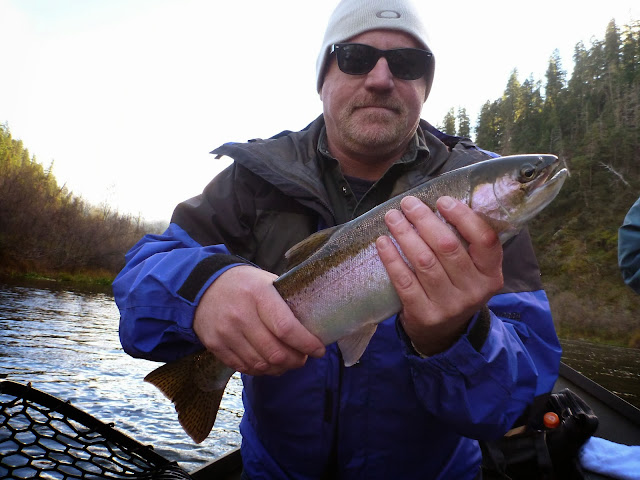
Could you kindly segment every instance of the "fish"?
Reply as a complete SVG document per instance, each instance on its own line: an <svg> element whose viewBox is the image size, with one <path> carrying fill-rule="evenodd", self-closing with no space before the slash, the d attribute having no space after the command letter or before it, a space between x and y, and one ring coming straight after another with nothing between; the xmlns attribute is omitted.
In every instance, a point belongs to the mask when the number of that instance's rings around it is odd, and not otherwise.
<svg viewBox="0 0 640 480"><path fill-rule="evenodd" d="M349 222L317 232L288 250L285 255L290 268L274 281L274 286L300 322L326 345L337 342L345 365L349 367L357 363L364 352L379 323L401 311L401 302L378 255L375 242L381 235L391 235L384 221L385 214L392 209L399 209L402 198L411 195L417 197L439 215L435 200L446 195L465 203L495 230L502 244L515 235L556 197L569 173L557 156L546 154L528 154L493 158L456 169L428 180L402 194L392 198ZM194 442L201 443L211 432L227 382L235 372L218 360L212 352L204 350L166 364L149 373L145 378L173 402L181 425Z"/></svg>

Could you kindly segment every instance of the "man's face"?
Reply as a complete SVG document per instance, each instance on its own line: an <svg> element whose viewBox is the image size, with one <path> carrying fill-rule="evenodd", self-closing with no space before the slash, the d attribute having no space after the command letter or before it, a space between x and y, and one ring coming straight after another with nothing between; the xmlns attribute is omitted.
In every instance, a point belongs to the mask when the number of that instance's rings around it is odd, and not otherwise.
<svg viewBox="0 0 640 480"><path fill-rule="evenodd" d="M322 100L330 151L339 158L341 154L369 157L392 156L405 151L408 142L416 130L425 98L426 84L424 77L416 80L402 80L394 77L390 71L385 58L380 58L374 68L369 73L361 75L349 75L340 71L333 55L329 61L320 95ZM399 31L375 30L363 33L353 38L348 42L367 44L382 50L406 47L422 48L412 36Z"/></svg>

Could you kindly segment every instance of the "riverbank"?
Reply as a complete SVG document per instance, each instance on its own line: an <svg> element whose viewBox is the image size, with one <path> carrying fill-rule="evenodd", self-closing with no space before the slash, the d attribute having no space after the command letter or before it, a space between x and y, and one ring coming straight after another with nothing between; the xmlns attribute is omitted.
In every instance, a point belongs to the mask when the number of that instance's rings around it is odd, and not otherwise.
<svg viewBox="0 0 640 480"><path fill-rule="evenodd" d="M109 272L97 271L78 272L74 273L62 272L21 272L0 270L0 283L55 290L64 289L75 291L111 294L112 290L111 285L115 276Z"/></svg>
<svg viewBox="0 0 640 480"><path fill-rule="evenodd" d="M544 285L549 299L557 333L560 338L583 340L596 343L640 349L640 327L638 323L638 317L640 313L640 296L634 292L620 281L608 289L602 288L584 289L577 285L567 288L562 288L555 280L547 279Z"/></svg>

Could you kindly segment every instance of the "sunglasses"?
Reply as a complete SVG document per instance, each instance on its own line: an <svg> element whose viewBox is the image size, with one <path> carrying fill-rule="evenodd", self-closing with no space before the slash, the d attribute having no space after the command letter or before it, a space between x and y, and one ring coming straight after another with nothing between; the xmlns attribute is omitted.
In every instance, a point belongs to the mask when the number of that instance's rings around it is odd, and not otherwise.
<svg viewBox="0 0 640 480"><path fill-rule="evenodd" d="M339 43L331 46L330 54L336 52L338 67L344 73L352 75L361 75L369 73L375 66L382 56L386 59L390 70L394 77L404 80L416 80L425 75L433 67L433 55L430 51L416 48L402 48L387 50L381 50L368 45L356 43Z"/></svg>

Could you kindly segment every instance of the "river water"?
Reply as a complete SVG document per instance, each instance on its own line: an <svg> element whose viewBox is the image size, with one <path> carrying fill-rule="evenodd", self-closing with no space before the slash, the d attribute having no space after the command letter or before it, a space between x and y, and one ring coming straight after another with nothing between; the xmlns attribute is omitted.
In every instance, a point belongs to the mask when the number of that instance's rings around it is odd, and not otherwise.
<svg viewBox="0 0 640 480"><path fill-rule="evenodd" d="M65 400L105 422L114 422L116 428L145 444L153 444L157 452L168 458L178 461L188 472L240 445L238 426L242 415L241 382L236 374L229 383L212 433L201 445L195 445L178 424L173 406L155 387L143 381L144 376L160 364L132 358L123 352L117 335L119 314L111 295L102 293L81 293L50 288L15 286L0 283L0 376L21 383L31 382L34 387ZM575 341L563 342L565 362L640 408L640 350L610 347Z"/></svg>
<svg viewBox="0 0 640 480"><path fill-rule="evenodd" d="M23 383L31 382L33 387L65 400L105 422L114 422L117 429L144 444L153 444L156 451L167 458L178 461L183 468L190 471L240 445L238 426L243 411L241 397L241 382L238 375L230 381L222 401L214 429L208 439L196 446L180 427L173 405L153 386L143 381L144 376L161 364L132 358L123 352L117 334L119 314L111 295L4 285L0 284L0 376L7 375L7 379Z"/></svg>

